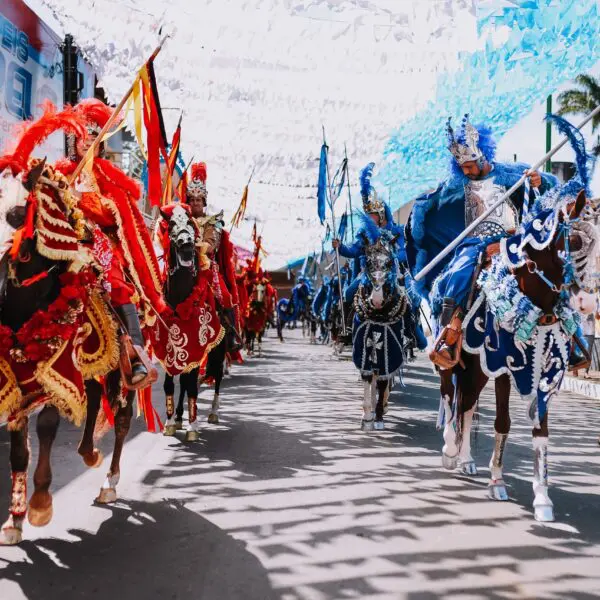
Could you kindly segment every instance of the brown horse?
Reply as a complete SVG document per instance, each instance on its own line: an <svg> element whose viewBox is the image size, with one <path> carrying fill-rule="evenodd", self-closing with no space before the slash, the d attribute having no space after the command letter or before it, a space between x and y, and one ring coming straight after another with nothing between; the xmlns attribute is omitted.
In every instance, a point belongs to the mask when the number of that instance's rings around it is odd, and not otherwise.
<svg viewBox="0 0 600 600"><path fill-rule="evenodd" d="M43 526L50 522L53 513L50 486L52 481L51 450L59 425L61 411L77 422L87 412L85 427L78 451L87 466L99 467L104 457L94 445L93 433L101 403L102 388L98 382L90 377L82 385L81 395L70 405L61 397L37 387L30 392L27 388L17 392L21 399L13 411L12 419L9 423L12 485L9 515L0 532L0 544L18 544L22 539L22 526L26 515L33 526ZM45 311L60 296L62 287L61 278L74 263L70 260L57 260L40 241L40 232L36 229L32 238L23 241L16 256L5 255L2 261L7 277L0 277L0 323L16 333L39 311ZM95 322L104 321L106 335L98 347L97 368L93 375L107 375L108 395L114 405L121 394L120 371L109 372L116 367L118 356L117 329L100 297L96 296ZM119 402L115 417L115 443L110 470L97 499L101 503L116 501L116 487L119 477L119 463L124 441L130 426L134 393ZM50 201L47 205L64 206L69 204L66 180L40 162L41 167L36 175L37 179L30 198L37 202L37 210L44 198ZM38 462L34 475L34 493L27 504L27 473L30 455L28 427L29 415L41 407L35 428L40 442ZM6 209L6 220L16 230L25 223L27 206L13 204ZM69 210L65 217L65 228L73 219L73 211ZM4 205L11 204L11 199L5 199ZM79 376L84 372L82 362ZM81 245L80 250L85 254L86 250ZM88 320L83 328L90 326ZM81 329L74 336L79 337Z"/></svg>
<svg viewBox="0 0 600 600"><path fill-rule="evenodd" d="M534 455L533 505L536 521L554 521L553 505L548 494L548 473L547 454L549 430L548 425L548 411L539 411L538 399L542 394L546 404L558 390L568 364L568 342L560 339L568 337L559 329L565 316L559 310L560 301L564 301L563 291L574 285L586 268L584 261L578 264L574 279L570 278L566 267L572 254L581 254L583 249L590 256L599 239L590 237L585 218L579 219L587 205L585 194L581 191L575 202L569 203L563 213L560 208L555 210L556 229L550 241L543 247L524 240L522 264L510 270L520 291L542 313L534 329L539 335L532 343L514 342L514 334L510 342L524 359L524 365L517 368L509 355L506 367L495 369L490 366L490 352L510 354L502 342L504 322L495 326L494 344L488 336L480 347L474 347L464 344L460 363L452 370L442 370L440 391L445 419L443 457L444 467L452 469L458 465L465 474L473 475L477 473L470 446L470 433L476 404L489 376L495 378L496 414L495 424L495 444L490 466L489 496L496 500L507 500L508 496L503 477L503 458L511 423L509 411L509 396L513 382L523 397L518 370L526 368L532 356L550 376L541 378L537 389L526 397L534 397L529 411L535 426L532 430ZM477 317L477 300L463 323L463 332L472 326L475 331L483 332L483 319ZM551 355L555 342L558 349L555 355Z"/></svg>

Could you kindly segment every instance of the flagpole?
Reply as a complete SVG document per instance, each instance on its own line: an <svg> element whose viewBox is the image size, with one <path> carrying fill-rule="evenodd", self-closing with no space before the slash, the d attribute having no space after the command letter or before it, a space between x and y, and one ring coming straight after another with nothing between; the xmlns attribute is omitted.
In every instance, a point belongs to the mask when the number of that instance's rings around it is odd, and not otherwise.
<svg viewBox="0 0 600 600"><path fill-rule="evenodd" d="M72 184L77 178L90 159L94 156L96 148L100 145L105 135L113 125L118 117L138 82L137 74L134 80L106 123L97 136L90 147L69 178L69 184ZM165 36L161 41L145 64L156 58L169 36Z"/></svg>
<svg viewBox="0 0 600 600"><path fill-rule="evenodd" d="M347 333L346 328L343 299L343 292L341 276L339 248L335 248L336 263L338 279L338 283L340 296L340 308L342 319L342 335L346 336ZM325 145L326 153L326 169L328 184L328 188L327 192L329 196L329 202L331 211L332 229L332 234L335 239L336 233L336 227L335 222L334 209L331 197L331 187L330 174L328 160L328 147L326 143L325 130L323 125L323 144Z"/></svg>
<svg viewBox="0 0 600 600"><path fill-rule="evenodd" d="M425 277L439 262L449 254L477 227L484 221L516 191L524 183L528 176L524 174L514 185L501 196L498 200L476 219L452 242L436 255L420 272L415 275L414 280L419 281ZM535 171L542 166L559 150L568 142L568 138L564 137L562 141L549 151L534 165L528 170ZM577 128L580 130L593 118L600 113L600 104L594 110L590 112Z"/></svg>
<svg viewBox="0 0 600 600"><path fill-rule="evenodd" d="M346 163L346 174L348 194L349 206L352 237L353 239L354 237L353 213L351 194L350 180L349 173L349 165L348 161L346 144L344 144L344 148Z"/></svg>

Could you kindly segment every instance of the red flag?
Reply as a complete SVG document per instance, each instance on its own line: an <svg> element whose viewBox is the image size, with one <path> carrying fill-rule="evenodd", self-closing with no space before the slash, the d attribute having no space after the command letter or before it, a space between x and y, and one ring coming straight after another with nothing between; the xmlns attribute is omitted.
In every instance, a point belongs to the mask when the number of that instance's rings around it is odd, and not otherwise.
<svg viewBox="0 0 600 600"><path fill-rule="evenodd" d="M162 184L160 170L160 153L168 164L168 159L166 151L166 137L155 78L153 63L151 58L140 71L140 77L142 89L143 107L143 116L146 133L148 180L148 197L151 205L160 206L162 195Z"/></svg>
<svg viewBox="0 0 600 600"><path fill-rule="evenodd" d="M182 117L180 117L173 139L167 163L167 170L164 193L163 191L162 204L163 206L170 203L172 200L173 189L172 180L176 164L180 146L181 128L181 121Z"/></svg>

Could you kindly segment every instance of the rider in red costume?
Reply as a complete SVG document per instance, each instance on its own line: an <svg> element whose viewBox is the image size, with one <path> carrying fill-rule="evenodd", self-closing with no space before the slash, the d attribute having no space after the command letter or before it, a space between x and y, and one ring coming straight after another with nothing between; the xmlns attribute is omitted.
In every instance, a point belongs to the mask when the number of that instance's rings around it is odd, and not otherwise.
<svg viewBox="0 0 600 600"><path fill-rule="evenodd" d="M84 169L73 185L73 191L78 200L78 206L93 229L88 238L88 242L93 243L96 256L105 268L104 283L112 304L135 345L142 349L145 345L136 305L140 307L148 324L153 323L157 313L161 313L165 308L161 287L159 268L149 233L138 205L141 193L140 186L120 169L104 157L104 146L102 142L97 149L91 170ZM74 108L87 122L88 134L86 138L69 137L69 157L58 162L56 168L67 176L72 173L112 114L113 110L98 99L85 99ZM140 383L149 373L137 355L132 357L132 383Z"/></svg>

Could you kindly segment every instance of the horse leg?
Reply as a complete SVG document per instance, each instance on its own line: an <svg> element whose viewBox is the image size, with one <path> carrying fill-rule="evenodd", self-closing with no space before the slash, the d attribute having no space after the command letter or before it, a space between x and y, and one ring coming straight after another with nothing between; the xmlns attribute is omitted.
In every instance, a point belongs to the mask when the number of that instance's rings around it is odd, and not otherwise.
<svg viewBox="0 0 600 600"><path fill-rule="evenodd" d="M261 331L257 333L258 340L257 338L258 348L258 357L261 358L262 356L262 331Z"/></svg>
<svg viewBox="0 0 600 600"><path fill-rule="evenodd" d="M102 387L100 383L92 379L85 382L86 395L87 399L87 409L86 420L82 437L77 451L81 455L86 466L93 468L98 468L102 464L104 457L101 451L95 447L93 438L96 421L100 410L102 395Z"/></svg>
<svg viewBox="0 0 600 600"><path fill-rule="evenodd" d="M374 429L373 410L373 402L372 393L373 385L372 385L374 377L371 375L369 376L362 376L363 384L363 417L361 423L361 429L364 431L370 431Z"/></svg>
<svg viewBox="0 0 600 600"><path fill-rule="evenodd" d="M180 387L179 395L175 415L175 425L177 430L183 430L183 421L184 403L186 390L184 384L183 379L184 375L180 375L179 383Z"/></svg>
<svg viewBox="0 0 600 600"><path fill-rule="evenodd" d="M28 519L30 524L37 527L42 527L49 523L53 516L52 499L49 489L52 479L52 474L50 460L52 446L56 436L60 420L58 409L54 406L47 405L40 412L37 419L36 427L39 443L39 450L38 463L33 477L34 485L34 492L29 502L28 513Z"/></svg>
<svg viewBox="0 0 600 600"><path fill-rule="evenodd" d="M8 518L0 529L0 545L12 545L19 544L22 540L23 523L27 512L27 472L30 454L28 432L28 420L26 419L21 429L16 431L10 431L10 459L12 484Z"/></svg>
<svg viewBox="0 0 600 600"><path fill-rule="evenodd" d="M459 466L463 474L473 476L478 474L476 465L471 453L471 433L474 414L478 399L488 380L487 376L483 372L480 367L479 359L474 356L471 362L473 367L470 371L468 377L462 376L458 379L462 396L461 400L462 404L460 412L463 416L462 425L462 431L459 455Z"/></svg>
<svg viewBox="0 0 600 600"><path fill-rule="evenodd" d="M386 396L387 391L390 385L390 381L386 380L381 380L377 382L378 398L375 409L375 417L374 430L384 430L384 404Z"/></svg>
<svg viewBox="0 0 600 600"><path fill-rule="evenodd" d="M175 411L174 396L175 388L174 377L165 372L165 377L163 387L166 400L166 420L164 430L164 436L174 436L177 430L177 427L175 419Z"/></svg>
<svg viewBox="0 0 600 600"><path fill-rule="evenodd" d="M105 504L114 503L117 499L117 493L116 488L120 478L120 460L125 439L129 431L133 412L133 403L135 396L135 392L129 392L124 407L120 402L118 410L115 416L115 441L110 469L96 499L96 503Z"/></svg>
<svg viewBox="0 0 600 600"><path fill-rule="evenodd" d="M188 412L189 426L186 432L186 441L197 441L199 438L199 423L197 419L197 407L198 385L198 369L196 368L190 372L181 376L181 386L185 385L188 398Z"/></svg>
<svg viewBox="0 0 600 600"><path fill-rule="evenodd" d="M532 429L534 456L534 473L533 484L534 498L533 503L535 520L542 522L550 522L554 521L554 516L553 503L548 494L548 441L549 437L548 424L548 412L540 424L540 429Z"/></svg>
<svg viewBox="0 0 600 600"><path fill-rule="evenodd" d="M454 470L458 464L459 456L459 449L457 437L456 420L456 412L453 405L453 400L455 393L454 385L452 379L452 370L439 370L440 378L440 409L438 417L438 428L443 427L443 433L444 445L442 449L442 463L444 468L450 470Z"/></svg>
<svg viewBox="0 0 600 600"><path fill-rule="evenodd" d="M208 423L213 424L219 424L220 393L220 388L223 377L222 357L225 352L225 346L223 343L214 349L215 355L213 359L215 362L215 369L210 368L211 372L214 373L215 386L213 399L208 417ZM212 359L209 355L209 361Z"/></svg>
<svg viewBox="0 0 600 600"><path fill-rule="evenodd" d="M495 378L496 414L496 418L494 423L495 435L495 439L494 450L489 464L490 472L490 481L488 485L488 494L491 499L500 501L504 501L508 500L508 495L505 483L503 479L503 464L504 454L510 428L511 422L509 410L509 398L511 386L509 376L505 374Z"/></svg>

